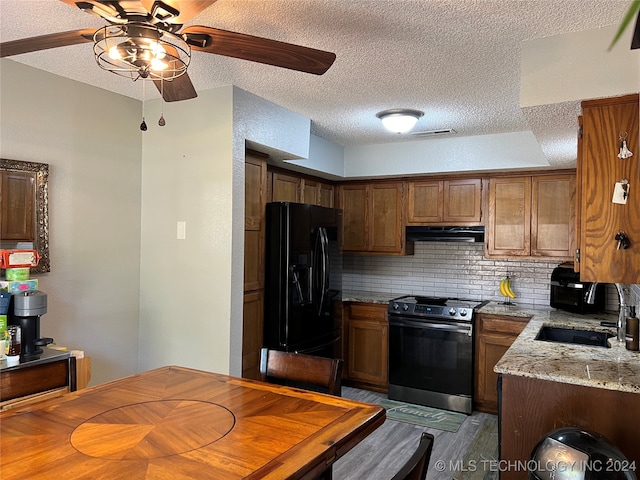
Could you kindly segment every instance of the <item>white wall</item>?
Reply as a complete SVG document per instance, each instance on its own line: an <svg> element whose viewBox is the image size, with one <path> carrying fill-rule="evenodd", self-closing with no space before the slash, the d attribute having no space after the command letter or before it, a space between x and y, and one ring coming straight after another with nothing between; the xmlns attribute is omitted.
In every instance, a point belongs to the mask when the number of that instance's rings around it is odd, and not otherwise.
<svg viewBox="0 0 640 480"><path fill-rule="evenodd" d="M345 177L351 178L356 177L420 174L510 169L540 167L550 166L532 133L528 131L466 137L443 138L387 144L346 147L344 153Z"/></svg>
<svg viewBox="0 0 640 480"><path fill-rule="evenodd" d="M232 193L232 87L228 87L199 93L196 99L164 105L165 127L159 127L157 123L162 107L160 99L146 102L144 111L149 129L143 134L141 246L140 267L140 329L139 370L145 370L171 364L200 369L227 372L229 368L231 247ZM177 239L177 221L186 221L186 240Z"/></svg>
<svg viewBox="0 0 640 480"><path fill-rule="evenodd" d="M611 51L606 50L619 27L615 25L584 31L535 39L522 43L520 105L526 107L614 96L637 92L640 85L640 50L629 49L635 21L632 21L623 36Z"/></svg>
<svg viewBox="0 0 640 480"><path fill-rule="evenodd" d="M0 90L2 98L0 124L0 154L4 158L50 164L49 197L51 273L38 275L39 289L48 294L48 313L41 318L41 335L53 337L58 344L84 351L92 357L92 385L137 372L140 238L140 195L141 165L140 102L44 72L3 58L0 64Z"/></svg>

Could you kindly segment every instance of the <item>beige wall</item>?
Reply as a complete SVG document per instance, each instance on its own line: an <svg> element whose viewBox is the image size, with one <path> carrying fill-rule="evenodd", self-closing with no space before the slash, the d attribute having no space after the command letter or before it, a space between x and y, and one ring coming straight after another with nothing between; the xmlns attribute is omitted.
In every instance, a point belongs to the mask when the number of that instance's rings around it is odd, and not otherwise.
<svg viewBox="0 0 640 480"><path fill-rule="evenodd" d="M233 90L231 86L199 93L196 99L164 105L165 128L157 125L161 105L160 100L145 102L145 115L150 129L143 135L140 304L140 340L139 363L140 371L171 364L225 373L229 371L230 347L231 248L232 242L232 142L233 120L232 114ZM186 239L177 239L177 221L186 221Z"/></svg>
<svg viewBox="0 0 640 480"><path fill-rule="evenodd" d="M49 190L51 273L38 276L40 289L48 294L48 313L41 318L41 335L53 337L58 344L85 351L93 360L92 383L97 383L137 372L139 297L140 217L141 162L140 102L40 71L9 60L2 60L0 66L1 115L0 120L0 153L3 158L48 163L50 167Z"/></svg>

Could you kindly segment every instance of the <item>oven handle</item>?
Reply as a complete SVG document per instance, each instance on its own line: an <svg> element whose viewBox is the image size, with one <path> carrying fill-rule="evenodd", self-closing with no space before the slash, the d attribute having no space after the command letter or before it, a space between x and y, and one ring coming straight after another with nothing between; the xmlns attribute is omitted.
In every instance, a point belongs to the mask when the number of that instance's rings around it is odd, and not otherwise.
<svg viewBox="0 0 640 480"><path fill-rule="evenodd" d="M472 336L473 326L470 324L463 326L459 324L434 323L423 321L414 321L402 318L394 318L389 320L390 326L397 326L415 328L422 328L440 330L448 331L456 333L463 333Z"/></svg>

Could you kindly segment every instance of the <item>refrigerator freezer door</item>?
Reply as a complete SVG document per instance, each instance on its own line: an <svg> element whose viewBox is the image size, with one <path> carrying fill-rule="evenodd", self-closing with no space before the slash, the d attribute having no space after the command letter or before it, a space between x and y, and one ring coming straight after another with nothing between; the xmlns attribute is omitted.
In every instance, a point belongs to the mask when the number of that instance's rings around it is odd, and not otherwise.
<svg viewBox="0 0 640 480"><path fill-rule="evenodd" d="M336 210L304 204L288 203L269 203L267 207L267 223L264 332L265 330L265 346L289 351L306 351L335 340L339 333L334 324L333 308L329 291L329 244L327 229L336 228Z"/></svg>

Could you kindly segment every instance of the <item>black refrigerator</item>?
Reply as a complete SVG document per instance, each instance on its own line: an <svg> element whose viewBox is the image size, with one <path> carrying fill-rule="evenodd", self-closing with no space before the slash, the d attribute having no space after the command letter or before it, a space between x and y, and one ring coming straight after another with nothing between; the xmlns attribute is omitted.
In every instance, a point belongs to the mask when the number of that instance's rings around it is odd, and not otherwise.
<svg viewBox="0 0 640 480"><path fill-rule="evenodd" d="M341 259L338 243L342 222L342 210L298 203L282 202L267 203L266 212L265 291L264 346L273 349L330 357L336 356L341 338L341 325L334 313L334 303L340 300L341 280Z"/></svg>

